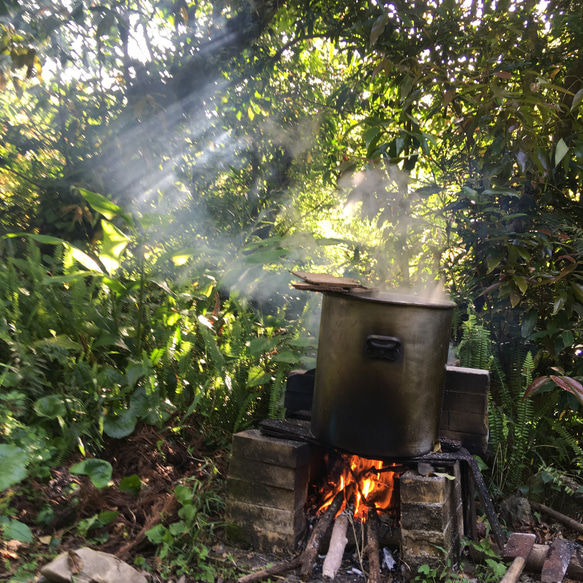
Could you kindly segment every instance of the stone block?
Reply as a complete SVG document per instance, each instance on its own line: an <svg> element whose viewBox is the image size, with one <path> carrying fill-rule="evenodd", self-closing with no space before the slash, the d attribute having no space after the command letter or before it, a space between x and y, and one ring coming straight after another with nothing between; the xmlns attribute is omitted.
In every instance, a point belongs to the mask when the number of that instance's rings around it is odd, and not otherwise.
<svg viewBox="0 0 583 583"><path fill-rule="evenodd" d="M302 442L265 436L256 428L234 434L232 444L232 457L248 459L289 468L296 468L309 464L312 458L310 445Z"/></svg>
<svg viewBox="0 0 583 583"><path fill-rule="evenodd" d="M290 490L295 490L297 487L303 489L310 477L310 470L309 466L305 466L298 468L293 468L285 467L238 457L233 457L230 462L228 468L228 477L244 480Z"/></svg>
<svg viewBox="0 0 583 583"><path fill-rule="evenodd" d="M455 415L450 410L449 414L448 425L449 430L462 433L470 433L486 435L488 434L488 422L487 415L475 413L465 413L461 415Z"/></svg>
<svg viewBox="0 0 583 583"><path fill-rule="evenodd" d="M405 580L409 582L417 573L418 566L426 564L433 568L442 565L459 551L459 542L463 534L463 512L461 490L461 474L459 462L447 467L436 467L436 472L450 475L455 479L448 479L445 475L435 476L422 476L411 470L401 476L401 549L403 560L409 569L405 575Z"/></svg>
<svg viewBox="0 0 583 583"><path fill-rule="evenodd" d="M304 506L307 496L308 486L307 482L293 489L276 487L229 476L227 480L227 493L228 497L242 502L246 502L270 507L285 510L295 511L299 508Z"/></svg>
<svg viewBox="0 0 583 583"><path fill-rule="evenodd" d="M446 367L446 377L444 395L439 430L439 436L458 441L471 453L482 455L487 451L489 429L488 424L488 408L489 372L484 370L458 367Z"/></svg>
<svg viewBox="0 0 583 583"><path fill-rule="evenodd" d="M307 524L303 507L295 511L277 509L243 502L237 500L227 499L225 513L225 521L238 525L245 541L256 550L264 552L291 552L297 549L298 544L305 534Z"/></svg>
<svg viewBox="0 0 583 583"><path fill-rule="evenodd" d="M303 538L304 533L288 534L284 534L259 528L254 528L243 533L243 541L256 551L279 555L288 555L297 551Z"/></svg>
<svg viewBox="0 0 583 583"><path fill-rule="evenodd" d="M452 518L451 508L450 504L447 500L444 504L413 504L402 502L400 510L401 514L401 527L408 530L414 530L419 529L439 532L443 533L445 528L447 527Z"/></svg>
<svg viewBox="0 0 583 583"><path fill-rule="evenodd" d="M259 528L270 531L293 535L304 530L306 525L306 520L303 508L294 511L272 508L234 500L228 499L226 503L226 517L229 522L232 522L242 527L248 526L252 528Z"/></svg>
<svg viewBox="0 0 583 583"><path fill-rule="evenodd" d="M445 391L455 391L482 394L487 395L489 390L490 382L489 371L480 369L467 368L463 367L446 366Z"/></svg>
<svg viewBox="0 0 583 583"><path fill-rule="evenodd" d="M446 558L452 549L454 542L451 535L451 523L446 530L442 532L431 531L419 529L411 530L401 527L401 551L405 562L412 557L437 557Z"/></svg>
<svg viewBox="0 0 583 583"><path fill-rule="evenodd" d="M438 504L443 504L447 497L448 491L445 476L421 476L415 471L409 470L401 475L400 482L400 497L401 503Z"/></svg>
<svg viewBox="0 0 583 583"><path fill-rule="evenodd" d="M483 412L486 408L487 400L486 396L478 393L469 392L453 391L444 391L443 406L443 410L448 411L465 413L468 412Z"/></svg>

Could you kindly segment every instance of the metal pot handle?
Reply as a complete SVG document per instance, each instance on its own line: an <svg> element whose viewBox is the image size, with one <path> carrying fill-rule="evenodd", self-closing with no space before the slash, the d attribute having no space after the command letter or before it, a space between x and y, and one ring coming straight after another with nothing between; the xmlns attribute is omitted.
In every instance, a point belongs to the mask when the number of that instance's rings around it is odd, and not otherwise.
<svg viewBox="0 0 583 583"><path fill-rule="evenodd" d="M402 359L402 344L400 339L395 337L376 335L369 335L365 341L365 348L364 350L365 356L371 359L384 360L391 362L396 362Z"/></svg>

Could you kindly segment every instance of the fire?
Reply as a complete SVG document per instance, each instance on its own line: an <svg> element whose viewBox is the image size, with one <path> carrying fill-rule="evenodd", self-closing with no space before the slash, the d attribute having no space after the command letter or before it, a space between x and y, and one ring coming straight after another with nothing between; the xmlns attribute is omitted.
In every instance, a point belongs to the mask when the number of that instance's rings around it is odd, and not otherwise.
<svg viewBox="0 0 583 583"><path fill-rule="evenodd" d="M365 519L369 509L373 507L378 511L385 511L392 507L395 487L395 471L390 468L398 469L395 464L383 467L384 462L380 460L371 460L354 455L341 455L340 477L334 477L335 471L330 472L332 479L323 489L324 502L318 510L322 513L332 502L337 493L344 491L344 501L339 512L341 512L346 508L347 504L353 507L353 515L355 519Z"/></svg>

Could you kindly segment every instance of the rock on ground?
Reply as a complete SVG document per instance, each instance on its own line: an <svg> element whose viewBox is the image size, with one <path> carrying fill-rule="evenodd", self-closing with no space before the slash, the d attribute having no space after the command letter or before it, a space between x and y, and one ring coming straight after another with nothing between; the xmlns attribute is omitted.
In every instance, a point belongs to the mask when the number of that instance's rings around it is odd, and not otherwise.
<svg viewBox="0 0 583 583"><path fill-rule="evenodd" d="M147 583L147 579L134 568L112 555L102 552L83 547L76 550L63 553L51 562L40 569L45 581L52 583L68 583L73 580L79 583Z"/></svg>

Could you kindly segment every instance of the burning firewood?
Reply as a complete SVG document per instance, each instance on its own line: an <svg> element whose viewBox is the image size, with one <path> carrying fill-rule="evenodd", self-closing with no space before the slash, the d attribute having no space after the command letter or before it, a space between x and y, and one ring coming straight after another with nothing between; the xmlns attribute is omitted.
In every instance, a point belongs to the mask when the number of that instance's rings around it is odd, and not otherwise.
<svg viewBox="0 0 583 583"><path fill-rule="evenodd" d="M380 527L380 522L375 508L371 507L367 515L367 544L365 551L368 557L369 565L369 583L378 583L380 579L379 543L378 534Z"/></svg>
<svg viewBox="0 0 583 583"><path fill-rule="evenodd" d="M335 496L332 502L321 517L312 532L305 549L302 554L302 566L300 571L302 578L306 579L310 577L313 572L315 560L317 555L319 545L323 537L343 504L345 494L344 491L339 491Z"/></svg>
<svg viewBox="0 0 583 583"><path fill-rule="evenodd" d="M335 519L327 554L323 564L323 575L328 578L334 580L340 567L348 540L346 535L352 512L349 507Z"/></svg>

